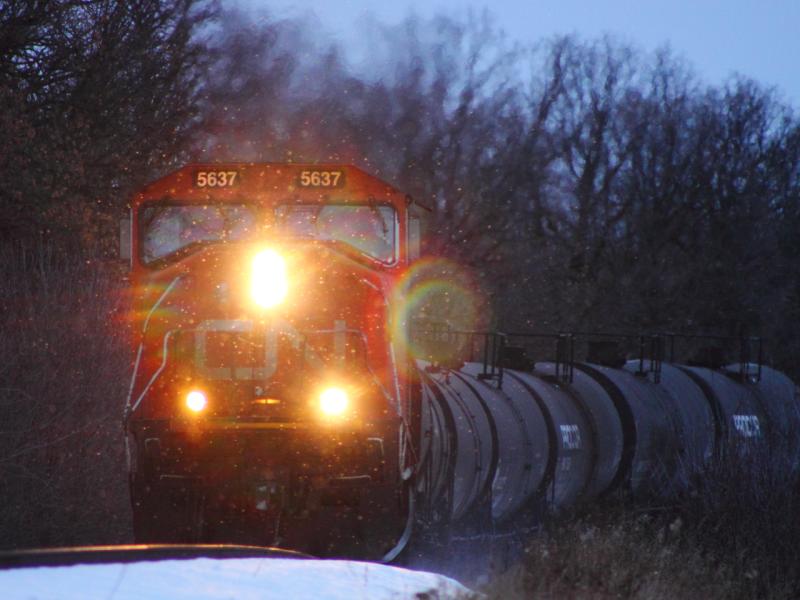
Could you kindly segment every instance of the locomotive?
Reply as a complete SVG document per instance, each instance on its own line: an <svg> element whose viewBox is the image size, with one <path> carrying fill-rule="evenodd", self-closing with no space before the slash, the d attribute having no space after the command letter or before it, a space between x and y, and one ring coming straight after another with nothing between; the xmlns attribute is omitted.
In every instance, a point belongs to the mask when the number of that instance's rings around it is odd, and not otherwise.
<svg viewBox="0 0 800 600"><path fill-rule="evenodd" d="M281 545L325 554L329 549L359 555L390 552L409 527L414 444L409 423L413 395L408 376L409 358L396 352L388 323L393 285L419 245L418 219L407 196L354 167L326 165L229 164L188 166L146 187L132 200L131 238L133 326L140 336L125 415L135 538L139 541L231 541Z"/></svg>
<svg viewBox="0 0 800 600"><path fill-rule="evenodd" d="M457 330L409 312L408 273L420 257L421 222L427 210L401 191L351 165L237 163L189 165L148 185L132 199L129 238L135 362L124 415L134 533L137 542L232 542L281 546L317 554L395 560L419 532L445 538L457 531L486 532L617 489L665 490L725 447L775 441L793 435L800 423L796 387L788 377L757 362L691 367L664 361L661 351L627 361L577 361L564 349L575 340L556 335L556 361L531 364L516 362L508 334ZM420 324L434 344L483 349L482 360L437 360L411 342Z"/></svg>

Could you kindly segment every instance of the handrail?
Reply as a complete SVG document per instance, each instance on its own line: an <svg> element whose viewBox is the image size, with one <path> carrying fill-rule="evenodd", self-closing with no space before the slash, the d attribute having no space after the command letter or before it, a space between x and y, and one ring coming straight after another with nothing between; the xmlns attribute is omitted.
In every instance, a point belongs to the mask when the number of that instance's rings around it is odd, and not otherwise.
<svg viewBox="0 0 800 600"><path fill-rule="evenodd" d="M143 324L140 343L139 344L131 378L124 411L124 417L123 421L126 422L130 414L135 408L131 408L131 404L132 396L136 381L143 351L144 337L148 329L151 317L160 306L165 299L172 291L179 281L183 278L184 274L179 274L174 278L151 308L146 317Z"/></svg>

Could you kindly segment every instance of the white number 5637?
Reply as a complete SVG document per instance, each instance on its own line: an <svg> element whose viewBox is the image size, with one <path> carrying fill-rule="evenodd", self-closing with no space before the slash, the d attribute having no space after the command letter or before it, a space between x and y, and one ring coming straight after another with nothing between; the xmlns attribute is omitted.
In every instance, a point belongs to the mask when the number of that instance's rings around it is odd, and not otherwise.
<svg viewBox="0 0 800 600"><path fill-rule="evenodd" d="M334 170L303 170L300 173L298 184L302 187L320 187L327 188L342 187L344 180L342 171Z"/></svg>
<svg viewBox="0 0 800 600"><path fill-rule="evenodd" d="M212 170L210 171L197 171L195 178L195 185L202 188L211 187L229 187L235 185L238 177L238 171L232 171Z"/></svg>

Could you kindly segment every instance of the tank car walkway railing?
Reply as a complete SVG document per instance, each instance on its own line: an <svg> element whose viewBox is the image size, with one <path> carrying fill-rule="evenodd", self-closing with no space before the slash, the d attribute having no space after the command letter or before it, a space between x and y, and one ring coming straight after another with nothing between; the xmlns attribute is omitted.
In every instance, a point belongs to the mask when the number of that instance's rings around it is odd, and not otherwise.
<svg viewBox="0 0 800 600"><path fill-rule="evenodd" d="M529 332L521 333L506 333L507 337L512 340L539 339L551 339L555 341L554 359L556 380L572 384L576 359L576 346L579 340L587 341L586 361L620 368L626 361L626 357L622 355L618 347L620 341L627 341L638 349L636 355L639 361L639 370L641 374L652 373L655 383L660 381L662 364L664 356L664 341L660 335L651 335L610 332L593 332L574 331L570 332L548 333Z"/></svg>
<svg viewBox="0 0 800 600"><path fill-rule="evenodd" d="M722 343L725 347L729 347L733 344L738 344L738 357L739 375L742 380L750 379L754 382L759 382L762 377L762 369L764 362L765 340L758 336L731 336L700 334L685 334L665 333L660 335L669 342L669 362L676 362L676 340L686 344L692 342L703 342ZM721 367L726 361L722 358L720 346L700 347L698 354L688 362L694 362L701 366Z"/></svg>
<svg viewBox="0 0 800 600"><path fill-rule="evenodd" d="M479 379L486 380L497 380L498 388L502 388L504 370L502 358L505 352L506 340L506 335L498 332L474 332L474 334L484 338L483 361L483 366L482 371L478 376Z"/></svg>
<svg viewBox="0 0 800 600"><path fill-rule="evenodd" d="M418 357L431 360L432 368L450 368L456 365L460 366L465 360L478 362L482 363L482 370L478 375L478 379L496 381L498 388L502 388L504 371L503 358L507 346L505 333L494 331L451 330L444 326L432 326L428 323L428 328L422 330L412 329L412 337L418 344L423 338L436 343L450 344L454 349L463 348L460 357L450 356L444 361L437 360L433 357Z"/></svg>
<svg viewBox="0 0 800 600"><path fill-rule="evenodd" d="M572 383L574 375L575 355L575 335L571 333L512 332L511 332L504 333L507 340L520 341L550 340L555 342L555 376L557 380L566 383ZM513 367L523 370L530 370L533 366L533 361L528 359L520 350L525 350L507 344L506 349L515 349L520 355L517 359L517 364ZM505 362L508 357L503 355L501 358L506 366ZM524 365L527 360L530 364Z"/></svg>
<svg viewBox="0 0 800 600"><path fill-rule="evenodd" d="M580 353L583 360L617 368L632 360L638 361L638 375L650 375L655 383L660 383L663 363L667 359L671 364L680 361L715 368L721 368L738 360L739 377L754 382L760 381L764 362L764 339L759 337L710 335L706 334L650 333L571 331L555 333L525 332L505 332L506 349L518 351L512 344L525 340L540 339L555 339L554 361L557 380L571 384L577 352L576 348L585 342L586 350ZM683 342L682 357L678 358L676 342ZM718 344L710 348L698 344Z"/></svg>
<svg viewBox="0 0 800 600"><path fill-rule="evenodd" d="M540 356L542 346L536 341L555 342L548 352L547 360L552 360L555 368L555 379L564 383L572 383L579 345L581 349L580 357L587 362L619 368L632 359L638 362L637 375L651 376L654 383L661 383L663 361L674 363L680 360L691 365L721 368L738 360L739 378L756 383L761 380L764 357L764 340L760 337L745 337L699 334L607 332L574 331L556 332L461 331L448 329L446 325L434 327L427 323L428 329L413 331L413 337L418 341L423 338L458 350L460 355L441 362L431 359L432 368L459 368L464 361L479 362L483 365L478 379L497 382L498 388L502 388L504 369L531 370L535 361L527 355L527 350L536 345ZM736 347L738 356L734 357L729 351ZM677 347L679 343L683 346L680 359ZM723 348L729 349L726 361ZM711 343L719 346L703 345Z"/></svg>

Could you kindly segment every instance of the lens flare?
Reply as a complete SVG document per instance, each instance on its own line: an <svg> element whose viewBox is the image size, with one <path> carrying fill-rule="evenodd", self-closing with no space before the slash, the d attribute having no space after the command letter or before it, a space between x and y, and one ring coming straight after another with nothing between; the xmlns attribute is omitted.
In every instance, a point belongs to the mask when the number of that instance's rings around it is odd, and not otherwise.
<svg viewBox="0 0 800 600"><path fill-rule="evenodd" d="M207 397L202 391L196 390L191 390L186 396L185 402L188 409L193 412L196 413L202 412L207 406Z"/></svg>
<svg viewBox="0 0 800 600"><path fill-rule="evenodd" d="M347 393L339 387L331 387L323 390L319 397L319 403L320 409L326 416L337 417L343 415L349 406L349 399Z"/></svg>
<svg viewBox="0 0 800 600"><path fill-rule="evenodd" d="M288 281L285 262L282 256L273 250L267 249L260 252L253 257L251 272L251 296L256 305L265 309L274 307L283 302L288 292Z"/></svg>
<svg viewBox="0 0 800 600"><path fill-rule="evenodd" d="M456 362L466 356L470 341L468 336L453 336L445 332L471 331L487 327L490 321L488 305L480 291L480 286L466 270L449 260L436 258L428 258L417 262L406 272L393 293L391 322L393 327L392 336L396 343L410 352L415 358L442 363Z"/></svg>

